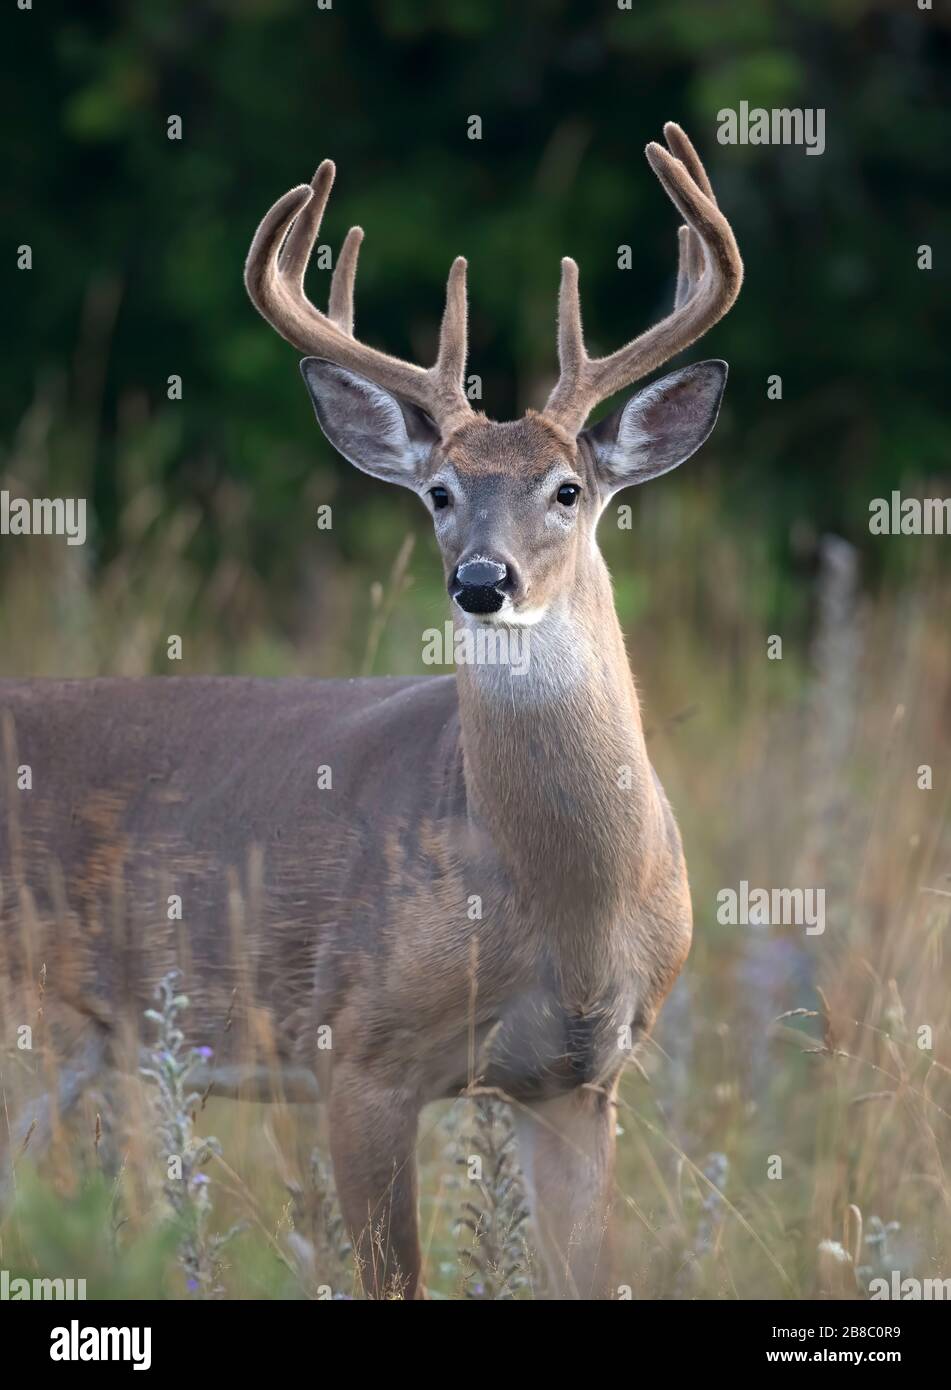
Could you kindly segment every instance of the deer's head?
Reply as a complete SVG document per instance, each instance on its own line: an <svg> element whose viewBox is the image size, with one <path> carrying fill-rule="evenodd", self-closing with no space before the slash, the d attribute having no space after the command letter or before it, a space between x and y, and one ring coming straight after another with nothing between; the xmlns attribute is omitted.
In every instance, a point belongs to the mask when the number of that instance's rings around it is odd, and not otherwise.
<svg viewBox="0 0 951 1390"><path fill-rule="evenodd" d="M450 271L437 360L428 370L363 345L353 336L353 289L362 229L354 227L345 238L333 275L327 315L316 309L304 293L303 278L336 173L330 160L321 164L312 182L289 191L266 215L252 243L244 278L258 311L290 342L309 354L300 365L324 434L345 458L371 475L415 490L431 512L451 595L459 608L484 620L532 624L572 585L594 553L594 527L607 501L615 492L673 469L697 450L715 425L726 377L726 363L712 360L689 366L651 383L595 426L584 428L594 406L651 372L706 332L732 306L742 282L742 264L730 226L719 209L705 171L685 132L671 122L664 128L669 150L651 142L646 151L651 166L685 221L679 232L679 272L673 313L610 356L592 360L584 349L576 263L563 260L558 331L561 375L542 412L530 411L518 421L498 424L473 411L463 389L466 354L466 261L458 257Z"/></svg>

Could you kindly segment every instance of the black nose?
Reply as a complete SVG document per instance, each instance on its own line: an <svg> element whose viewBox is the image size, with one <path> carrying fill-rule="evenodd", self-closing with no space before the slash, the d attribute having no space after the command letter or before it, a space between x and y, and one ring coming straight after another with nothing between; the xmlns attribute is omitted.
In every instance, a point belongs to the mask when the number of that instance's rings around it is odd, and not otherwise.
<svg viewBox="0 0 951 1390"><path fill-rule="evenodd" d="M457 567L456 582L464 587L492 587L502 584L507 576L507 567L501 563L484 559L466 561Z"/></svg>
<svg viewBox="0 0 951 1390"><path fill-rule="evenodd" d="M505 564L484 559L466 561L458 566L450 586L451 595L463 610L470 613L488 613L500 611L505 599L504 587L509 578L509 570Z"/></svg>

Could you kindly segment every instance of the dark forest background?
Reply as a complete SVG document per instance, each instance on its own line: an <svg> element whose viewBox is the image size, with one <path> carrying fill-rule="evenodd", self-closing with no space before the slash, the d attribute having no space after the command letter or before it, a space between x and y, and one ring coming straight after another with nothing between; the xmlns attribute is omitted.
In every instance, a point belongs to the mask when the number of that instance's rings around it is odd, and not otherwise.
<svg viewBox="0 0 951 1390"><path fill-rule="evenodd" d="M484 379L484 409L499 419L541 401L555 366L554 316L559 257L570 252L580 261L588 332L598 350L611 349L667 310L673 286L676 217L642 156L670 117L683 123L705 157L745 258L747 281L737 308L692 355L723 355L732 365L726 410L705 466L721 469L725 511L767 538L780 571L808 553L810 536L831 528L866 546L873 572L884 554L867 543L867 500L894 487L919 488L947 468L951 431L946 415L948 205L943 195L951 119L940 89L949 54L947 19L898 0L640 0L628 11L612 3L386 0L318 7L316 0L143 0L90 3L7 10L7 113L2 126L6 252L5 370L0 378L0 438L15 474L23 424L40 401L51 417L46 486L92 499L94 564L106 565L123 545L122 511L132 489L148 488L157 525L181 504L200 509L185 552L203 575L227 557L261 575L291 626L303 548L313 546L313 504L340 503L317 560L376 566L422 518L411 498L397 497L346 468L318 435L291 350L260 321L245 297L240 269L257 221L275 197L333 156L339 175L320 240L336 249L351 222L368 231L358 279L358 332L389 350L430 360L449 261L460 252L470 257L471 369ZM717 110L744 101L767 107L824 107L827 150L815 158L799 147L718 145ZM311 270L310 292L324 304L328 273ZM33 271L16 270L15 246L33 246ZM183 401L166 400L169 374L183 377ZM917 269L918 245L933 246L934 270ZM781 375L783 401L767 401L766 378ZM633 247L633 269L617 269L617 246ZM169 115L182 117L183 139L166 138ZM466 138L471 114L482 117L483 139Z"/></svg>

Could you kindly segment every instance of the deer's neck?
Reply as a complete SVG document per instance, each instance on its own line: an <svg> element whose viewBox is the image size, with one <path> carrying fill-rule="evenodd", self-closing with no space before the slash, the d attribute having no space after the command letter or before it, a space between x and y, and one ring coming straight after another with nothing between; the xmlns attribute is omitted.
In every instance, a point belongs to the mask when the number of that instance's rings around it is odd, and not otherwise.
<svg viewBox="0 0 951 1390"><path fill-rule="evenodd" d="M569 594L533 626L505 631L528 646L509 649L507 664L484 659L459 666L457 676L467 796L472 818L487 832L519 894L552 919L577 921L582 911L586 922L617 920L647 872L662 822L662 811L645 747L637 696L613 602L609 575L597 552Z"/></svg>

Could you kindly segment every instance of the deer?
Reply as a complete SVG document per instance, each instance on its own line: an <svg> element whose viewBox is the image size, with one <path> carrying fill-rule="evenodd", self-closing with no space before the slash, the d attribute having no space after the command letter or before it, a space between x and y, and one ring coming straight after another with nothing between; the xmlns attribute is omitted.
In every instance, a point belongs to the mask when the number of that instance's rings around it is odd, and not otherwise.
<svg viewBox="0 0 951 1390"><path fill-rule="evenodd" d="M195 1039L217 1041L207 1080L212 1094L279 1096L326 1107L335 1182L368 1298L426 1298L418 1227L416 1141L424 1107L480 1090L511 1102L524 1181L552 1298L609 1298L617 1090L620 1074L648 1035L689 951L693 919L681 834L646 749L640 703L595 528L613 496L676 468L703 445L718 418L728 366L703 360L653 380L591 427L591 412L695 342L732 307L744 276L737 243L693 144L672 121L645 157L680 216L677 284L671 313L610 355L590 357L583 338L577 262L562 260L557 332L559 375L543 409L500 423L474 409L463 387L467 347L466 259L451 264L435 363L427 369L364 344L354 335L354 286L362 229L348 231L333 271L326 314L308 299L303 280L336 174L329 160L270 207L250 244L244 279L254 307L295 350L320 428L337 453L374 479L412 490L431 514L455 630L506 630L530 641L530 660L517 673L503 661L459 664L453 674L328 680L204 676L0 682L5 791L0 801L1 972L9 990L43 976L45 1018L60 1042L59 1079L5 1137L9 1171L28 1123L36 1145L111 1065L167 968L183 965ZM169 892L184 904L182 926L165 920ZM246 949L235 950L234 914L240 915ZM19 789L16 771L31 768L32 789Z"/></svg>

